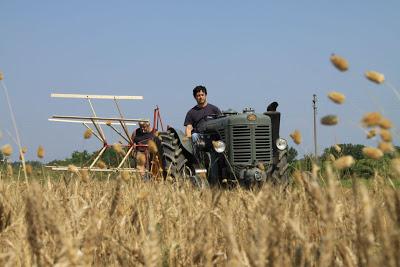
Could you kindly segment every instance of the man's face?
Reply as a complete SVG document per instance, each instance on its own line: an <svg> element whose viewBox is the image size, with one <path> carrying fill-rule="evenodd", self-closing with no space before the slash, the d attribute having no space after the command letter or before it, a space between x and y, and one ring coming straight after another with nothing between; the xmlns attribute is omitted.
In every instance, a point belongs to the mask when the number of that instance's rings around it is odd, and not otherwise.
<svg viewBox="0 0 400 267"><path fill-rule="evenodd" d="M207 98L206 94L202 91L201 91L197 92L197 93L195 97L196 100L198 105L202 105L206 103Z"/></svg>
<svg viewBox="0 0 400 267"><path fill-rule="evenodd" d="M149 128L150 127L146 124L141 124L143 125L140 125L141 130L145 133L148 132Z"/></svg>

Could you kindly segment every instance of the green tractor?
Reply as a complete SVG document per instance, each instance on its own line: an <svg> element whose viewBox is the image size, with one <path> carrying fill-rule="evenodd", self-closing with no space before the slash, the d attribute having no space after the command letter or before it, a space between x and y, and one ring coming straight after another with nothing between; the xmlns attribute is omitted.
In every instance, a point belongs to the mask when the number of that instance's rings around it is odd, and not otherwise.
<svg viewBox="0 0 400 267"><path fill-rule="evenodd" d="M265 113L257 113L251 108L246 108L240 113L230 110L222 112L222 115L208 116L199 128L202 132L201 137L196 143L192 142L191 138L187 138L182 131L171 127L165 132L160 132L157 140L164 177L170 176L176 179L189 179L197 186L232 184L238 184L248 187L261 184L269 180L273 182L288 182L287 141L279 137L280 119L280 112L275 111L279 103L273 102L268 107Z"/></svg>

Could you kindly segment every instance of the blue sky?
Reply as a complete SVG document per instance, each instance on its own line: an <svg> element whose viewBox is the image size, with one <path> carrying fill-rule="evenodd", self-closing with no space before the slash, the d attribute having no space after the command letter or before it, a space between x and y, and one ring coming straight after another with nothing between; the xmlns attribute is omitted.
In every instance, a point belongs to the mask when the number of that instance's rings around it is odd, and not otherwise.
<svg viewBox="0 0 400 267"><path fill-rule="evenodd" d="M0 5L0 69L4 74L15 111L23 145L28 147L27 159L35 159L37 145L43 145L47 153L44 161L68 157L73 150L95 150L99 145L95 139L83 140L82 135L84 130L83 126L48 122L47 118L54 114L71 115L90 115L90 110L84 101L53 99L49 97L51 92L68 93L130 95L143 95L145 100L135 102L126 101L121 104L127 117L152 117L153 106L160 105L164 123L183 128L184 115L195 103L191 93L194 86L202 84L209 89L209 101L223 109L233 108L240 111L249 105L261 113L269 102L278 100L282 114L281 136L286 137L296 128L303 133L304 143L296 147L300 153L312 153L312 94L317 93L319 100L319 117L328 114L337 114L340 119L339 125L332 127L318 126L319 149L335 143L358 143L377 145L377 140L365 141L365 135L358 125L362 114L369 111L381 111L399 126L400 102L387 86L378 86L367 81L362 74L367 70L376 70L385 74L387 81L400 90L400 36L399 1L115 1L1 1ZM12 142L5 132L12 129L3 92L0 92L0 128L3 133L0 145ZM345 73L338 72L328 61L332 52L348 58L351 69ZM117 115L112 103L97 100L94 104L99 116ZM343 92L348 98L343 106L335 105L326 98L327 93L333 90ZM399 130L395 128L395 145L399 140ZM110 136L110 143L119 139L114 136Z"/></svg>

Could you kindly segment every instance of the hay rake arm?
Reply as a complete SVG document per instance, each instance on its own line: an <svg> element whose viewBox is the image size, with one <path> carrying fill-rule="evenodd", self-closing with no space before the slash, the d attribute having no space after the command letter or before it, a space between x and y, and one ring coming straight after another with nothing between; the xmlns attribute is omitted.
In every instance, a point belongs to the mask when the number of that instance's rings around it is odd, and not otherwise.
<svg viewBox="0 0 400 267"><path fill-rule="evenodd" d="M78 123L91 130L92 134L100 141L102 145L96 157L90 163L89 167L82 167L77 169L92 171L111 172L115 172L123 170L130 171L137 171L133 168L123 168L124 164L135 150L138 145L135 145L132 139L132 133L129 131L128 126L134 126L141 122L149 122L149 119L141 118L126 118L124 117L118 102L120 100L142 100L144 96L125 96L103 95L64 94L51 94L51 97L55 98L86 99L90 107L92 115L90 116L76 116L54 115L49 118L49 121L55 122ZM123 139L124 143L120 142L123 147L127 148L127 152L115 168L111 168L103 169L96 167L96 164L107 149L111 147L107 142L107 138L103 130L102 126L107 126L114 132ZM119 115L119 117L103 117L97 116L92 100L94 99L113 100ZM159 124L163 130L163 126L158 105L154 111L154 122L153 131L158 130ZM53 170L60 171L64 171L68 170L68 167L56 166L46 166ZM139 145L143 147L148 145Z"/></svg>

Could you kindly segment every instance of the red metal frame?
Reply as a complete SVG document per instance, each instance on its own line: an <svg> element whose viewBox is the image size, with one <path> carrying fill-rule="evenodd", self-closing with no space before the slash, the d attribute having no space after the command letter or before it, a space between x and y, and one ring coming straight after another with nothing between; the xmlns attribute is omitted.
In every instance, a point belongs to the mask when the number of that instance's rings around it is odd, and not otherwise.
<svg viewBox="0 0 400 267"><path fill-rule="evenodd" d="M135 144L132 139L129 143L129 144L124 146L129 149L128 150L133 147L132 154L133 157L137 152L141 152L145 154L146 160L146 166L148 170L150 167L149 159L148 146L147 144ZM154 120L153 121L153 127L152 132L155 133L158 131L158 127L161 126L161 130L164 131L164 129L159 106L158 108L158 104L154 110L153 115ZM113 146L109 145L106 140L104 141L103 142L103 149L104 147L107 149ZM144 151L138 151L137 148L144 148Z"/></svg>
<svg viewBox="0 0 400 267"><path fill-rule="evenodd" d="M159 130L158 129L159 123L163 132L164 130L164 129L160 112L158 105L156 105L156 108L154 110L153 129L153 133L154 133Z"/></svg>

